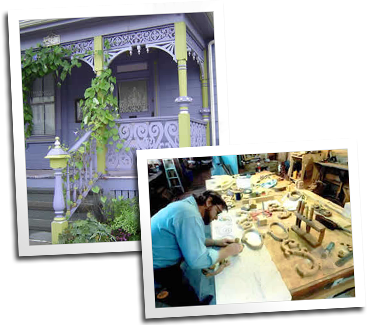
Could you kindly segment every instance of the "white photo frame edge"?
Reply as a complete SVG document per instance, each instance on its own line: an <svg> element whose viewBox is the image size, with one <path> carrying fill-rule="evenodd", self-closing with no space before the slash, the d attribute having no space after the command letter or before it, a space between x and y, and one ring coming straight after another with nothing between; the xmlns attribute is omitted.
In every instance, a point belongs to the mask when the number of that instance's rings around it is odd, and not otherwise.
<svg viewBox="0 0 368 325"><path fill-rule="evenodd" d="M12 102L14 157L18 237L18 248L19 256L28 256L74 254L120 252L141 251L140 242L97 243L65 245L51 245L29 246L28 215L27 198L26 172L24 142L23 110L18 108L23 107L22 98L22 89L20 57L21 57L19 20L26 19L71 18L70 8L36 8L38 9L16 10L10 11L8 16ZM227 105L225 40L224 31L223 5L221 1L201 2L165 2L141 4L126 4L122 6L78 7L73 8L73 17L90 17L123 16L180 13L201 12L214 12L214 24L216 48L217 100L219 127L219 138L220 144L227 144L229 140Z"/></svg>
<svg viewBox="0 0 368 325"><path fill-rule="evenodd" d="M211 147L170 149L142 150L137 153L138 178L140 213L142 237L142 258L144 286L145 314L146 318L181 317L192 316L249 313L301 310L324 309L360 307L365 306L363 255L363 246L361 226L362 220L360 208L357 143L353 140L344 139L328 140L276 143L246 143L242 146ZM150 218L149 203L149 192L147 166L147 159L177 158L259 153L276 152L286 152L312 150L326 150L347 149L349 162L349 176L352 217L353 238L354 254L354 274L356 294L355 298L348 298L313 300L292 301L288 302L274 302L239 304L169 308L155 308L152 251L152 244L150 222L146 219Z"/></svg>

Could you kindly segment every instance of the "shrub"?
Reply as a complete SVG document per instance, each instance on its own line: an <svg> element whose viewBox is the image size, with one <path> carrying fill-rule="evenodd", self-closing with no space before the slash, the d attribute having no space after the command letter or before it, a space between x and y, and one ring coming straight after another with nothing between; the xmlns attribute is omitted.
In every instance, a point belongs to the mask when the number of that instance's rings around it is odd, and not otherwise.
<svg viewBox="0 0 368 325"><path fill-rule="evenodd" d="M119 197L116 199L105 199L103 204L102 213L107 221L107 224L110 225L113 231L113 235L117 237L121 240L140 240L140 232L139 211L138 202L137 198L129 199L124 199L123 197Z"/></svg>
<svg viewBox="0 0 368 325"><path fill-rule="evenodd" d="M89 216L86 220L78 220L74 222L70 222L67 229L64 230L59 236L59 244L84 243L109 242L116 241L115 237L111 234L112 230L110 226L99 222L93 217Z"/></svg>
<svg viewBox="0 0 368 325"><path fill-rule="evenodd" d="M113 229L111 234L115 237L116 241L126 241L130 240L131 234L128 233L123 230L124 229L118 228L120 229Z"/></svg>

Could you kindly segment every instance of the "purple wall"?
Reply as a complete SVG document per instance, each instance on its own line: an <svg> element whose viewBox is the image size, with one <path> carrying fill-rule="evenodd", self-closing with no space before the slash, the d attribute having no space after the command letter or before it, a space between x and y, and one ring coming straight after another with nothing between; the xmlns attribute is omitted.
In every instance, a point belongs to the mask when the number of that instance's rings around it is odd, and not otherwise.
<svg viewBox="0 0 368 325"><path fill-rule="evenodd" d="M177 64L167 53L160 51L159 54L158 68L159 88L159 111L161 116L177 115L179 112L179 106L175 102L175 100L179 95L178 79ZM187 70L188 96L193 98L193 102L189 106L189 112L191 117L201 119L203 119L199 111L202 106L202 99L200 78L199 65L189 57L187 64Z"/></svg>
<svg viewBox="0 0 368 325"><path fill-rule="evenodd" d="M75 142L76 135L73 132L80 128L80 123L76 123L76 100L84 98L84 92L91 84L91 80L95 75L90 66L82 62L82 66L79 68L74 68L71 75L67 78L63 84L62 89L61 105L62 107L62 140L70 146Z"/></svg>

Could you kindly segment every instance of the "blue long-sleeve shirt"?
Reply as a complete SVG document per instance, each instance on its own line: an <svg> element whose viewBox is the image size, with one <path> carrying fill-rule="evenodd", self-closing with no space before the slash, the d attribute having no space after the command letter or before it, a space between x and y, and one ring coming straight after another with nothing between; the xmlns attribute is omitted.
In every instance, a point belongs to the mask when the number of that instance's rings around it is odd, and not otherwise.
<svg viewBox="0 0 368 325"><path fill-rule="evenodd" d="M154 269L171 266L178 263L184 259L190 268L197 269L207 268L212 265L217 261L219 252L214 249L205 247L205 232L203 220L194 197L190 197L170 204L152 217L151 222L153 260Z"/></svg>

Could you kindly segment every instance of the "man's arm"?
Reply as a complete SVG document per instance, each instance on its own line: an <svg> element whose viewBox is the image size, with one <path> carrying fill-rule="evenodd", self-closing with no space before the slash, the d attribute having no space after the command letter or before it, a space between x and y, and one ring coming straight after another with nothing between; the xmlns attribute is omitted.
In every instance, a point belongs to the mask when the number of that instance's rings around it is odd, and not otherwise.
<svg viewBox="0 0 368 325"><path fill-rule="evenodd" d="M178 219L175 225L175 232L176 238L182 254L185 260L189 267L195 269L199 269L206 268L214 264L218 257L219 252L213 249L206 248L205 243L205 239L203 225L199 219L195 217L183 217L185 218Z"/></svg>
<svg viewBox="0 0 368 325"><path fill-rule="evenodd" d="M243 251L243 245L241 244L236 243L232 243L227 246L219 250L219 255L217 260L214 264L223 260L230 256L236 255Z"/></svg>
<svg viewBox="0 0 368 325"><path fill-rule="evenodd" d="M205 243L205 244L207 247L214 246L223 247L227 246L232 243L234 243L234 239L226 238L214 240L215 239L206 238Z"/></svg>
<svg viewBox="0 0 368 325"><path fill-rule="evenodd" d="M206 238L205 241L205 245L208 247L212 246L216 246L215 244L215 240L208 238Z"/></svg>

